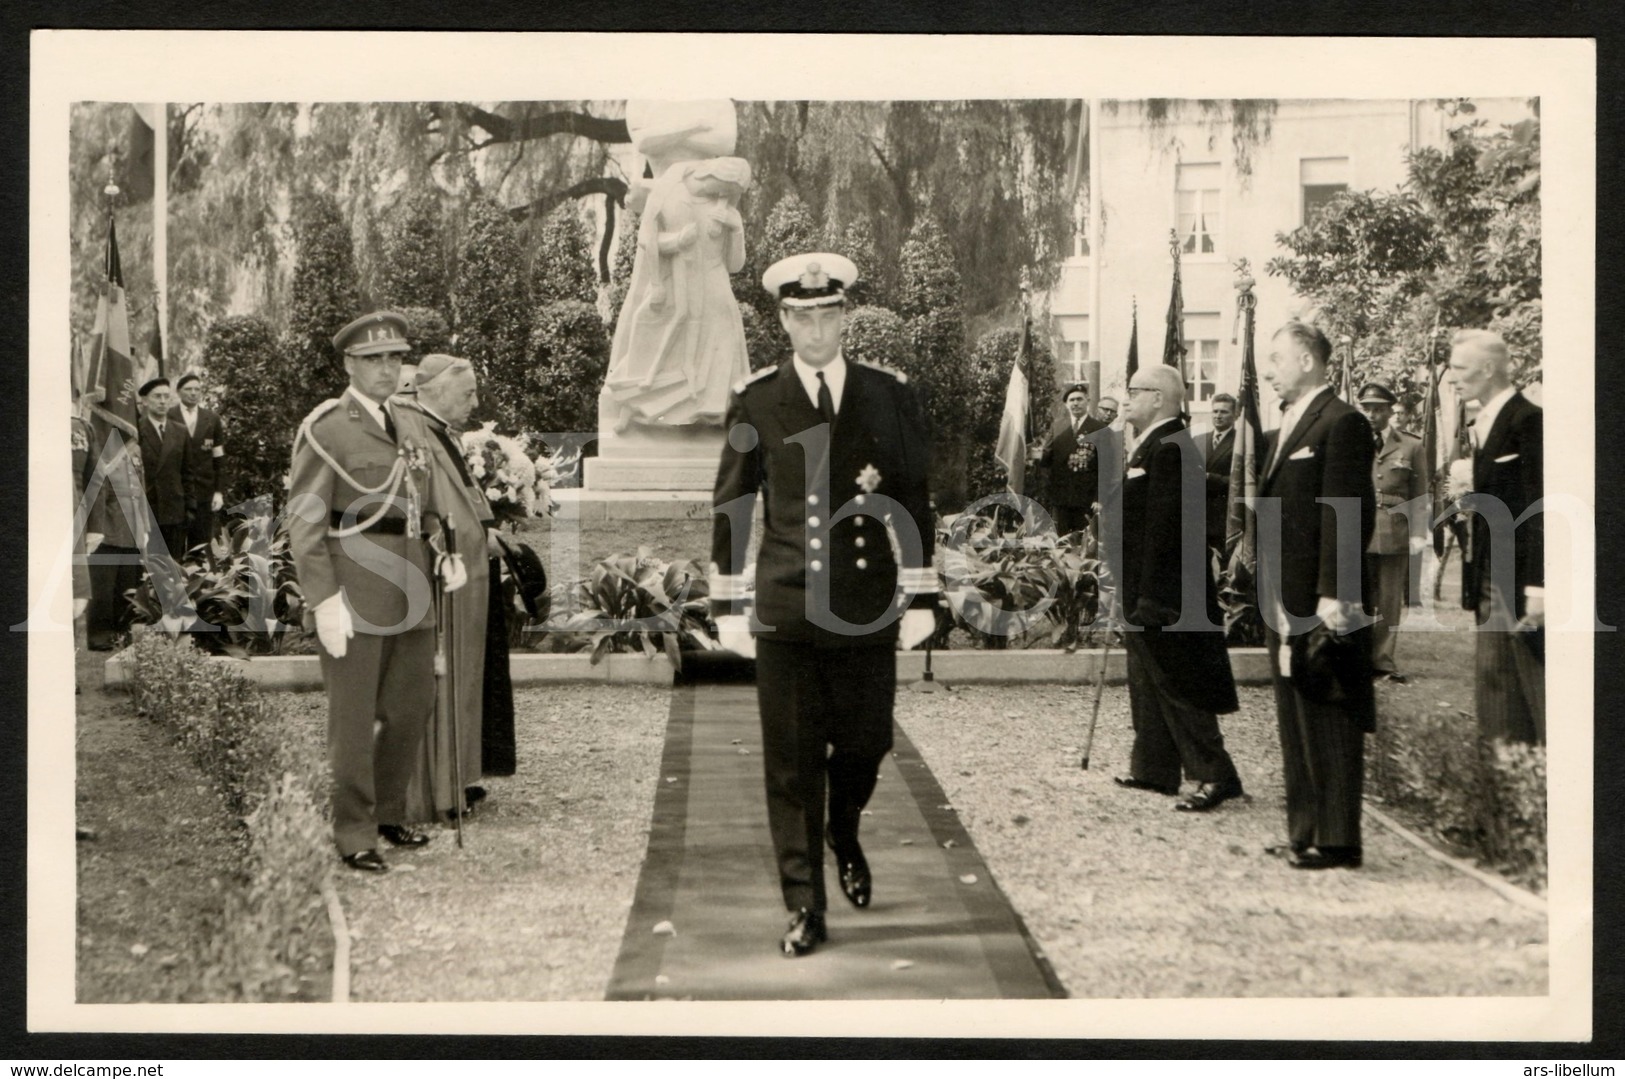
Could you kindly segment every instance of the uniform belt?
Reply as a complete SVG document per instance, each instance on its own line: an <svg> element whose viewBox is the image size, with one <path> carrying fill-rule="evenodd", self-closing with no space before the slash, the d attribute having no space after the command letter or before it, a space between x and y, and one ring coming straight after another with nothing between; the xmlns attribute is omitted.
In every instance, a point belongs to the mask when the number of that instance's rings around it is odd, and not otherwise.
<svg viewBox="0 0 1625 1079"><path fill-rule="evenodd" d="M1377 503L1380 508L1386 509L1401 505L1410 500L1400 495L1377 492Z"/></svg>
<svg viewBox="0 0 1625 1079"><path fill-rule="evenodd" d="M406 535L406 522L404 518L386 516L381 518L362 531L382 535ZM354 527L359 521L355 518L347 518L343 512L335 510L330 513L330 526L335 529Z"/></svg>

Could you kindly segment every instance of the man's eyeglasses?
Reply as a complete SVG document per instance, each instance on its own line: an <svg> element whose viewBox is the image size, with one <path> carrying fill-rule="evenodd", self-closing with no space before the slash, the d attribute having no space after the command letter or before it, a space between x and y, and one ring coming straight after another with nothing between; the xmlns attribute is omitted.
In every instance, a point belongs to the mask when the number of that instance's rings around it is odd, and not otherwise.
<svg viewBox="0 0 1625 1079"><path fill-rule="evenodd" d="M1102 416L1111 418L1117 416L1118 410L1114 408L1102 408L1098 410L1100 415Z"/></svg>
<svg viewBox="0 0 1625 1079"><path fill-rule="evenodd" d="M1148 392L1161 392L1157 387L1146 387L1142 386L1138 387L1130 386L1127 391L1129 396L1132 397L1139 393Z"/></svg>

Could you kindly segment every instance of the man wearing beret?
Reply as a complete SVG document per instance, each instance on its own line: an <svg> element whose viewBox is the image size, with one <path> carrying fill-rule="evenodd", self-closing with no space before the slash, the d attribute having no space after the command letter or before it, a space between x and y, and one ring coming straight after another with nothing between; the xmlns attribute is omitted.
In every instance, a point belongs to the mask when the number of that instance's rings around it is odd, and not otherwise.
<svg viewBox="0 0 1625 1079"><path fill-rule="evenodd" d="M1285 847L1275 848L1297 870L1358 868L1363 862L1361 831L1364 738L1376 725L1363 556L1373 530L1375 507L1373 484L1374 436L1364 416L1333 393L1325 375L1332 347L1322 330L1291 320L1275 333L1260 372L1286 406L1279 427L1270 438L1259 483L1259 608L1266 624L1266 644L1274 680L1286 797L1288 835ZM1266 526L1272 515L1275 535Z"/></svg>
<svg viewBox="0 0 1625 1079"><path fill-rule="evenodd" d="M858 836L862 810L873 792L880 763L891 746L897 646L912 647L932 632L938 587L932 563L934 526L928 488L929 440L921 405L901 374L845 359L841 351L846 288L857 280L858 269L845 257L819 252L783 259L765 271L763 285L779 302L779 318L795 350L790 360L759 372L733 388L725 423L726 439L715 487L711 597L723 645L756 657L769 823L784 903L793 916L779 947L786 957L802 956L827 939L823 845L833 848L841 891L856 908L870 905L873 879ZM754 616L746 616L744 566L757 494L763 497L764 530L756 567Z"/></svg>
<svg viewBox="0 0 1625 1079"><path fill-rule="evenodd" d="M1094 506L1099 499L1099 466L1096 440L1091 440L1088 436L1107 427L1105 422L1089 414L1089 387L1087 383L1078 383L1065 388L1063 399L1067 416L1064 421L1058 422L1048 442L1038 453L1038 460L1048 471L1048 493L1054 509L1057 533L1063 536L1086 529L1091 522Z"/></svg>
<svg viewBox="0 0 1625 1079"><path fill-rule="evenodd" d="M379 836L396 846L417 847L430 837L406 826L406 795L435 701L431 551L424 535L424 517L438 507L427 502L430 461L426 444L395 421L389 401L397 383L401 354L408 349L404 316L378 311L350 323L333 338L351 383L343 394L320 405L305 419L294 441L288 509L291 553L316 632L329 707L328 738L332 777L335 844L347 866L377 873L389 868L376 851ZM436 567L448 592L460 587L465 577L458 559L441 558Z"/></svg>
<svg viewBox="0 0 1625 1079"><path fill-rule="evenodd" d="M217 413L201 404L203 385L197 372L188 372L175 383L179 401L169 412L169 421L183 427L188 436L187 463L189 474L188 502L190 507L186 526L186 542L188 549L209 544L216 516L223 507L223 493L227 482L222 420Z"/></svg>
<svg viewBox="0 0 1625 1079"><path fill-rule="evenodd" d="M144 487L152 522L170 558L178 562L187 551L187 522L190 505L191 478L188 457L188 436L184 426L171 420L169 415L173 398L170 380L161 377L148 380L138 391L144 415L139 425L139 443ZM149 551L154 547L149 537Z"/></svg>
<svg viewBox="0 0 1625 1079"><path fill-rule="evenodd" d="M484 676L490 575L488 528L496 517L469 471L456 433L466 422L479 402L475 371L470 360L440 354L425 355L413 378L413 391L394 399L394 412L404 427L420 432L430 457L430 501L455 530L457 550L462 556L469 581L450 598L449 639L444 642L453 683L455 717L437 713L426 740L416 783L421 795L410 809L413 820L441 819L459 809L459 798L466 813L481 796Z"/></svg>
<svg viewBox="0 0 1625 1079"><path fill-rule="evenodd" d="M1395 658L1397 632L1405 603L1412 561L1428 544L1430 514L1425 505L1409 515L1398 509L1428 493L1430 474L1420 439L1399 429L1393 418L1398 396L1385 384L1372 381L1360 391L1359 406L1374 430L1375 461L1373 475L1377 505L1376 521L1368 552L1379 619L1373 627L1373 676L1404 684L1408 678L1397 669Z"/></svg>

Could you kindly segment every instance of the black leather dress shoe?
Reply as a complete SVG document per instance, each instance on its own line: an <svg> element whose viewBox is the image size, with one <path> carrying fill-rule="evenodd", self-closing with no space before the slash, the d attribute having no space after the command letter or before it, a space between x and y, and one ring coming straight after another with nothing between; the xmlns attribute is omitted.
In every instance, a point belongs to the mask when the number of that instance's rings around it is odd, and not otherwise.
<svg viewBox="0 0 1625 1079"><path fill-rule="evenodd" d="M420 847L427 844L431 838L428 834L400 825L379 825L378 834L395 846L406 847Z"/></svg>
<svg viewBox="0 0 1625 1079"><path fill-rule="evenodd" d="M343 856L342 860L348 866L354 869L366 872L380 873L388 870L388 865L375 850L370 849Z"/></svg>
<svg viewBox="0 0 1625 1079"><path fill-rule="evenodd" d="M1289 863L1294 869L1307 870L1321 870L1339 868L1360 868L1363 862L1362 853L1359 848L1348 847L1340 848L1329 847L1325 848L1311 848L1290 856Z"/></svg>
<svg viewBox="0 0 1625 1079"><path fill-rule="evenodd" d="M1209 812L1225 801L1243 795L1244 791L1239 780L1231 780L1220 783L1203 783L1192 793L1175 804L1174 808L1179 811L1192 812Z"/></svg>
<svg viewBox="0 0 1625 1079"><path fill-rule="evenodd" d="M872 889L872 876L861 847L854 839L851 843L833 847L841 890L848 900L856 907L865 908L870 904Z"/></svg>
<svg viewBox="0 0 1625 1079"><path fill-rule="evenodd" d="M1130 777L1118 776L1113 778L1114 783L1128 789L1148 791L1169 796L1178 795L1178 786L1169 787Z"/></svg>
<svg viewBox="0 0 1625 1079"><path fill-rule="evenodd" d="M796 913L781 941L781 950L785 957L794 958L810 953L817 945L827 940L827 932L823 912L810 910L803 908Z"/></svg>
<svg viewBox="0 0 1625 1079"><path fill-rule="evenodd" d="M1397 671L1387 673L1386 677L1389 682L1400 684L1405 684L1409 681L1408 676Z"/></svg>

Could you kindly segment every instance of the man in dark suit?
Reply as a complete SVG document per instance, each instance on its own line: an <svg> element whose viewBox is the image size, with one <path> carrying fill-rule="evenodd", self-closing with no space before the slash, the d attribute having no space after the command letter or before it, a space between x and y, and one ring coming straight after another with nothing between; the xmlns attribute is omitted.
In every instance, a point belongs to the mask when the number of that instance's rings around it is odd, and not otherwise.
<svg viewBox="0 0 1625 1079"><path fill-rule="evenodd" d="M1221 393L1213 397L1211 403L1212 429L1196 440L1205 465L1207 497L1206 518L1206 531L1208 546L1222 553L1225 546L1229 507L1230 477L1235 439L1234 425L1237 417L1237 401L1232 395Z"/></svg>
<svg viewBox="0 0 1625 1079"><path fill-rule="evenodd" d="M1216 714L1236 712L1239 703L1224 641L1216 588L1208 567L1201 521L1205 498L1191 438L1183 420L1184 384L1174 367L1159 364L1140 369L1131 378L1125 415L1139 436L1123 481L1121 565L1114 568L1130 628L1124 633L1134 737L1130 775L1114 779L1122 787L1177 795L1182 772L1199 783L1197 789L1174 806L1181 811L1205 812L1244 793L1236 769L1225 747Z"/></svg>
<svg viewBox="0 0 1625 1079"><path fill-rule="evenodd" d="M1462 397L1483 405L1473 425L1472 492L1462 498L1462 507L1471 513L1468 555L1463 567L1463 606L1478 613L1476 706L1481 733L1487 738L1539 744L1545 742L1543 514L1529 511L1543 498L1543 411L1518 392L1510 378L1510 356L1503 338L1489 331L1470 330L1455 335L1448 373Z"/></svg>
<svg viewBox="0 0 1625 1079"><path fill-rule="evenodd" d="M1288 842L1285 852L1297 869L1355 868L1362 864L1361 821L1364 737L1375 725L1371 670L1370 618L1365 612L1363 556L1373 530L1375 502L1372 478L1374 435L1364 415L1332 393L1325 376L1332 345L1320 330L1299 322L1289 322L1275 334L1262 373L1287 408L1272 440L1260 484L1259 601L1274 680L1287 800Z"/></svg>
<svg viewBox="0 0 1625 1079"><path fill-rule="evenodd" d="M301 424L293 445L288 508L289 546L307 606L307 623L314 623L329 707L328 741L333 783L334 840L345 865L368 873L389 869L376 850L380 836L395 846L419 847L431 838L405 825L407 793L435 702L433 601L430 588L431 552L423 534L425 515L444 512L430 486L430 449L407 422L397 426L389 400L397 384L401 353L408 350L405 318L392 312L375 312L345 326L333 339L351 383L343 394L318 406ZM459 558L441 558L438 568L447 593L467 582Z"/></svg>
<svg viewBox="0 0 1625 1079"><path fill-rule="evenodd" d="M221 511L226 483L225 452L223 444L223 426L218 413L201 405L203 386L200 376L193 371L181 376L176 386L180 401L169 412L169 421L182 425L188 434L187 461L190 476L187 494L190 507L186 527L186 544L188 549L209 544L217 514Z"/></svg>
<svg viewBox="0 0 1625 1079"><path fill-rule="evenodd" d="M190 472L187 452L188 438L185 427L169 419L173 396L169 379L159 377L147 381L139 391L144 416L138 427L144 489L152 522L170 558L179 561L186 552L186 524L190 506ZM155 549L149 536L149 550Z"/></svg>
<svg viewBox="0 0 1625 1079"><path fill-rule="evenodd" d="M1372 628L1374 676L1402 684L1409 679L1397 669L1395 654L1398 629L1406 599L1413 557L1419 556L1428 543L1428 509L1408 514L1398 509L1429 493L1430 471L1420 439L1399 429L1393 418L1398 396L1385 384L1373 381L1361 389L1358 405L1373 428L1376 457L1373 476L1378 512L1368 553L1378 619Z"/></svg>
<svg viewBox="0 0 1625 1079"><path fill-rule="evenodd" d="M1080 382L1068 387L1062 394L1068 418L1059 424L1038 456L1039 461L1048 471L1048 492L1053 506L1058 534L1065 535L1086 529L1093 515L1093 507L1099 499L1098 483L1099 475L1097 446L1087 435L1105 428L1106 424L1088 413L1089 386Z"/></svg>
<svg viewBox="0 0 1625 1079"><path fill-rule="evenodd" d="M938 584L932 562L934 534L927 479L930 450L924 416L914 392L898 372L845 360L840 350L847 287L857 279L857 268L842 256L819 253L783 259L765 272L762 285L779 301L779 319L795 349L790 361L758 372L733 388L725 425L727 434L715 487L711 595L722 644L756 659L768 815L785 907L794 914L780 945L784 956L802 956L827 939L823 861L826 781L828 789L827 842L834 852L842 893L858 908L870 905L872 877L858 838L860 815L874 789L879 764L891 746L897 646L911 647L932 633ZM757 493L763 493L763 535L757 560L754 621L746 615L744 565Z"/></svg>

